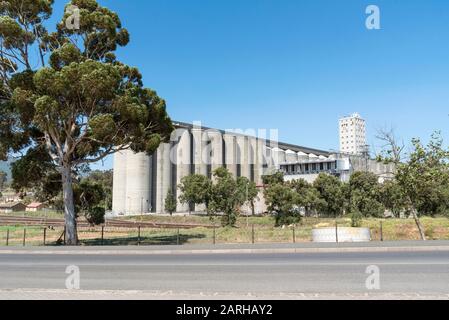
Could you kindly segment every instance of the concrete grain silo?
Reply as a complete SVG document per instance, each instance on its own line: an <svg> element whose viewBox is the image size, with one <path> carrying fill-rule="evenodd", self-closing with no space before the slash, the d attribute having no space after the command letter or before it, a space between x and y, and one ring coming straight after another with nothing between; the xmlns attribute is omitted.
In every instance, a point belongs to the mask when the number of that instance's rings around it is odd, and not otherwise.
<svg viewBox="0 0 449 320"><path fill-rule="evenodd" d="M113 200L112 198L113 213L116 215L126 214L126 192L127 184L126 186L127 172L127 151L115 152L114 157L113 184Z"/></svg>
<svg viewBox="0 0 449 320"><path fill-rule="evenodd" d="M297 153L289 149L285 151L286 158L286 162L289 163L296 163L298 161L297 154Z"/></svg>
<svg viewBox="0 0 449 320"><path fill-rule="evenodd" d="M135 215L150 212L150 205L151 201L150 197L151 191L151 158L145 153L135 153L131 150L128 150L126 156L127 156L126 167L126 214L131 214Z"/></svg>

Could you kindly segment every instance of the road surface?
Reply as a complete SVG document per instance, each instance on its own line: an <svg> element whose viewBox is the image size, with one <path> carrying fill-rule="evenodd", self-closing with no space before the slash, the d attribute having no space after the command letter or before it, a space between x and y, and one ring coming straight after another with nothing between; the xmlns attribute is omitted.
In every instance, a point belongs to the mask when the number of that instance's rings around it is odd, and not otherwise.
<svg viewBox="0 0 449 320"><path fill-rule="evenodd" d="M270 253L244 254L239 253L165 254L108 253L96 254L50 254L33 252L17 254L3 253L0 249L0 298L33 298L33 293L41 297L45 292L51 295L82 298L82 292L89 298L103 298L114 298L114 294L125 294L125 298L156 298L160 296L169 298L230 297L281 298L358 297L449 298L449 249L436 251L403 251L399 248L392 252L336 252ZM67 267L72 265L79 268L80 280L80 291L66 291ZM367 287L367 278L371 276L371 280L378 279L379 289L372 287L377 283L371 281L370 291ZM371 265L371 270L379 269L379 277L375 278L366 271Z"/></svg>

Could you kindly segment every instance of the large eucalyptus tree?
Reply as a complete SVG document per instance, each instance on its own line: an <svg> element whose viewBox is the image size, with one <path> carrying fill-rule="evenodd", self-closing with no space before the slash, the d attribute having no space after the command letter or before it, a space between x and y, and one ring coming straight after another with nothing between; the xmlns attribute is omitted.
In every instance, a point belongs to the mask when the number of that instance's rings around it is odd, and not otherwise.
<svg viewBox="0 0 449 320"><path fill-rule="evenodd" d="M129 41L128 31L123 28L117 14L100 5L94 0L73 0L67 4L65 12L53 32L47 31L46 24L52 13L53 0L2 0L0 6L0 156L5 159L8 155L35 154L40 156L39 161L46 162L60 174L64 201L67 245L77 245L76 213L73 198L73 172L81 166L99 161L116 152L127 149L137 152L153 153L160 143L168 138L173 128L166 111L165 101L157 96L156 92L143 86L142 77L137 68L131 67L117 60L114 53L118 47L125 47Z"/></svg>

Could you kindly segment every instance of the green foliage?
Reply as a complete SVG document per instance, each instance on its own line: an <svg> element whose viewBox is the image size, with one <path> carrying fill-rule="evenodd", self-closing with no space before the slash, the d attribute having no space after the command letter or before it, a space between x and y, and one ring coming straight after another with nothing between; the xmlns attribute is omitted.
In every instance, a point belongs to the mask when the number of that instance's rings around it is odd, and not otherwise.
<svg viewBox="0 0 449 320"><path fill-rule="evenodd" d="M265 190L265 200L268 206L268 211L275 214L276 226L287 224L296 223L300 221L300 214L298 205L299 201L299 196L291 186L286 184L276 183L268 186Z"/></svg>
<svg viewBox="0 0 449 320"><path fill-rule="evenodd" d="M15 188L26 188L30 183L23 178L25 172L33 173L31 167L37 167L44 180L58 172L64 181L65 206L66 218L73 222L67 225L72 229L67 231L68 243L76 244L74 205L71 197L72 191L71 178L81 166L99 161L116 152L128 148L136 152L154 153L161 141L166 141L173 130L173 126L166 112L166 103L153 90L143 87L142 76L136 68L128 66L116 59L115 50L128 44L130 35L123 27L117 14L100 5L94 0L73 0L66 4L78 6L80 14L80 29L69 30L65 23L70 13L66 11L55 32L49 33L45 27L45 22L52 14L53 0L10 0L0 1L0 159L6 159L9 154L27 150L28 159L33 158L32 166L20 162L16 167ZM43 159L45 165L36 164L37 157ZM43 150L49 159L44 159ZM45 189L45 180L40 189ZM33 175L32 183L37 181Z"/></svg>
<svg viewBox="0 0 449 320"><path fill-rule="evenodd" d="M94 207L92 208L88 208L88 209L85 214L85 218L92 226L96 225L100 225L105 223L105 209L102 207Z"/></svg>
<svg viewBox="0 0 449 320"><path fill-rule="evenodd" d="M221 212L223 213L222 220L222 226L234 226L236 222L240 207L244 204L245 200L246 186L247 184L245 180L240 179L238 184L237 179L234 179L231 173L225 168L219 168L214 171L214 181L211 188L211 192L210 211L214 213Z"/></svg>
<svg viewBox="0 0 449 320"><path fill-rule="evenodd" d="M362 223L362 221L363 217L361 213L357 211L355 211L351 213L351 227L357 228L361 227Z"/></svg>
<svg viewBox="0 0 449 320"><path fill-rule="evenodd" d="M334 217L341 216L344 212L346 198L344 185L337 177L327 174L321 173L318 177L313 184L314 188L319 192L321 201L317 204L317 210L320 215L327 216L332 216Z"/></svg>
<svg viewBox="0 0 449 320"><path fill-rule="evenodd" d="M82 181L99 184L102 188L105 196L103 200L98 204L102 207L108 210L112 210L112 199L113 177L113 170L108 170L104 171L98 170L90 171L82 179Z"/></svg>
<svg viewBox="0 0 449 320"><path fill-rule="evenodd" d="M354 214L359 214L365 217L380 217L384 215L385 209L381 202L381 193L380 195L381 186L376 175L370 172L356 172L351 175L349 184L350 200L350 211Z"/></svg>
<svg viewBox="0 0 449 320"><path fill-rule="evenodd" d="M210 200L211 188L211 182L206 176L198 174L194 174L182 178L181 183L178 187L182 195L179 198L180 202L185 204L189 204L189 206L195 205L206 204L207 207Z"/></svg>
<svg viewBox="0 0 449 320"><path fill-rule="evenodd" d="M104 191L101 184L95 183L88 181L83 181L80 183L74 185L74 195L77 212L84 212L88 211L92 208L99 206L102 202L105 196Z"/></svg>
<svg viewBox="0 0 449 320"><path fill-rule="evenodd" d="M238 201L244 204L246 203L250 205L253 213L254 215L254 201L257 199L259 191L256 184L245 177L238 177L236 183L237 181L238 195L242 198Z"/></svg>
<svg viewBox="0 0 449 320"><path fill-rule="evenodd" d="M431 138L430 142L425 147L419 139L412 139L413 149L408 157L407 161L400 161L400 156L392 157L388 155L394 154L396 150L394 141L388 145L390 148L383 152L387 155L378 159L385 162L392 162L396 165L395 180L400 191L396 191L393 198L395 205L399 204L404 206L406 211L412 215L420 233L422 240L426 240L426 233L419 217L425 215L432 216L439 214L446 214L449 208L449 151L443 148L443 141L440 133L434 133ZM391 205L392 200L387 198L389 205Z"/></svg>
<svg viewBox="0 0 449 320"><path fill-rule="evenodd" d="M398 184L403 191L408 205L417 210L418 215L428 215L432 216L444 213L449 209L449 152L442 147L443 142L439 134L435 134L427 146L423 146L419 139L413 139L414 149L406 163L399 163L397 167L396 179Z"/></svg>
<svg viewBox="0 0 449 320"><path fill-rule="evenodd" d="M222 226L234 226L241 207L246 203L253 204L253 201L257 198L258 192L256 184L243 177L235 179L229 171L225 168L217 168L213 174L213 181L205 176L196 174L184 177L178 187L181 193L179 198L182 203L187 203L191 205L205 204L208 214L212 215L218 213L222 213Z"/></svg>
<svg viewBox="0 0 449 320"><path fill-rule="evenodd" d="M317 212L317 208L318 208L324 204L322 199L320 198L320 194L317 189L316 189L309 183L303 179L296 180L292 180L289 184L296 192L298 197L297 198L297 205L305 209L305 215L309 216Z"/></svg>
<svg viewBox="0 0 449 320"><path fill-rule="evenodd" d="M387 180L381 185L380 194L381 201L384 206L387 210L391 211L394 217L399 218L401 213L405 212L406 206L404 193L402 189L396 180Z"/></svg>
<svg viewBox="0 0 449 320"><path fill-rule="evenodd" d="M284 182L284 174L281 172L277 172L274 174L270 175L266 175L262 177L262 178L264 185L270 185L282 183Z"/></svg>
<svg viewBox="0 0 449 320"><path fill-rule="evenodd" d="M52 163L50 157L44 147L29 149L23 157L12 163L11 168L13 181L12 182L12 186L18 193L25 190L32 191L35 195L36 199L42 202L50 202L57 196L58 196L62 189L61 176Z"/></svg>
<svg viewBox="0 0 449 320"><path fill-rule="evenodd" d="M171 215L176 211L177 203L176 198L172 190L170 188L167 193L167 195L165 199L165 211L169 213Z"/></svg>

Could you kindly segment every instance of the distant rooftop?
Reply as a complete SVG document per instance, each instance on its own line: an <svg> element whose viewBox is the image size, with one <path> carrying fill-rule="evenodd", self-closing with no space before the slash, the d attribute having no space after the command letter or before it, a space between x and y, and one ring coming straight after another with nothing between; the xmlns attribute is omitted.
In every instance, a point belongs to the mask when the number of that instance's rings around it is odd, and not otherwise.
<svg viewBox="0 0 449 320"><path fill-rule="evenodd" d="M359 114L361 113L356 112L350 115L345 116L339 119L341 120L351 118L358 118L362 119L361 115Z"/></svg>
<svg viewBox="0 0 449 320"><path fill-rule="evenodd" d="M295 152L303 152L309 154L311 153L319 155L328 156L332 153L331 152L323 150L295 145L287 143L272 141L267 139L267 145L278 145L278 147L285 150L289 149ZM177 128L184 128L189 129L193 128L193 124L185 123L186 122L173 121L174 126ZM204 126L200 127L205 130L216 130L222 133L222 134L226 133L225 130L215 129L217 128L211 128ZM247 136L248 135L231 132L232 134L239 135Z"/></svg>

